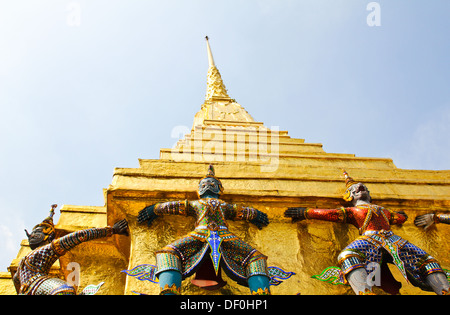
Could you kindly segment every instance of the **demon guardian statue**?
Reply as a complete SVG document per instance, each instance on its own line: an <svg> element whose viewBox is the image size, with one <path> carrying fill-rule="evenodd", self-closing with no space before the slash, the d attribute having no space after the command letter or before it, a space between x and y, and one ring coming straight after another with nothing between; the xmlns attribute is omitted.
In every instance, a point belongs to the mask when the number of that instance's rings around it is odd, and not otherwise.
<svg viewBox="0 0 450 315"><path fill-rule="evenodd" d="M13 279L18 294L23 295L76 295L76 289L71 285L61 279L49 276L49 272L53 264L62 256L76 246L84 242L104 237L108 237L114 234L128 235L128 225L126 219L116 222L113 227L95 228L73 232L55 240L55 230L53 222L54 211L57 205L53 204L49 216L40 223L34 227L31 233L25 230L32 251L21 260ZM82 295L90 295L95 294L103 283L96 286L89 285L83 290Z"/></svg>
<svg viewBox="0 0 450 315"><path fill-rule="evenodd" d="M161 289L160 294L179 294L182 280L196 273L193 283L207 289L218 289L227 283L220 277L220 271L224 270L229 277L241 285L249 287L251 293L261 295L270 293L270 285L280 283L273 279L287 279L294 273L286 273L278 267L267 267L267 257L229 231L227 220L244 220L254 224L261 229L270 223L266 214L254 208L241 206L227 203L219 198L223 191L222 183L215 175L212 165L210 164L208 174L200 180L198 188L199 199L191 201L187 200L159 203L148 206L139 212L137 219L139 223L146 223L150 226L153 220L162 215L175 215L192 216L196 218L195 229L183 237L164 247L156 252L156 266L150 265L139 265L132 269L123 271L132 276L137 276L139 280L148 280L159 283Z"/></svg>
<svg viewBox="0 0 450 315"><path fill-rule="evenodd" d="M308 219L312 219L343 223L349 223L357 227L361 236L352 242L342 250L338 257L339 268L333 267L328 268L319 276L313 276L320 280L327 281L334 278L333 283L349 283L356 294L372 294L373 282L368 280L368 275L375 264L380 272L380 285L383 290L389 293L398 294L401 284L394 279L385 263L389 262L394 264L405 278L415 286L419 287L423 290L432 291L440 295L449 293L449 283L446 275L436 259L430 256L426 252L402 238L394 234L391 230L391 225L402 225L407 219L405 212L395 212L372 203L370 192L363 183L356 182L344 171L346 183L346 190L344 196L344 200L352 203L352 207L336 209L320 209L290 208L285 212L285 216L291 218L293 222Z"/></svg>

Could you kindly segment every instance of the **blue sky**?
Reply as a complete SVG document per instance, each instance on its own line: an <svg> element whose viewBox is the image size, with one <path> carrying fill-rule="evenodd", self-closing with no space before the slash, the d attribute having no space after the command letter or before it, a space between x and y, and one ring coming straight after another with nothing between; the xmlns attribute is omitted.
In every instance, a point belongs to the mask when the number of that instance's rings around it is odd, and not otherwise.
<svg viewBox="0 0 450 315"><path fill-rule="evenodd" d="M422 1L414 0L378 1L381 26L369 26L367 21L369 1L355 0L335 1L316 0L174 1L111 0L45 1L12 0L0 2L0 212L0 270L4 271L17 253L24 228L30 229L44 218L51 204L104 205L102 189L108 187L115 167L138 167L138 158L159 159L159 148L171 148L177 140L171 137L171 131L177 126L191 127L194 117L204 100L208 65L204 35L209 36L214 57L230 96L236 99L256 120L289 132L289 136L313 143L322 143L325 151L332 153L350 153L365 157L390 157L398 168L442 170L450 168L450 18L450 2L445 0Z"/></svg>

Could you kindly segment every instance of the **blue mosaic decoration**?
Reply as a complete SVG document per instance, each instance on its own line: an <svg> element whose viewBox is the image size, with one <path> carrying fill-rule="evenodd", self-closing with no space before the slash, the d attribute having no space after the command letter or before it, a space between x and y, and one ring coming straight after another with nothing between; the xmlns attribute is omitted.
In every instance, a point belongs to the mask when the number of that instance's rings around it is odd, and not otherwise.
<svg viewBox="0 0 450 315"><path fill-rule="evenodd" d="M129 270L120 271L125 273L129 276L135 277L137 279L141 281L149 281L155 283L159 283L158 279L156 276L156 272L157 268L155 265L147 264L141 264ZM280 285L283 281L288 279L296 273L292 272L287 272L280 268L272 266L273 267L268 267L268 272L270 279L269 285L276 286Z"/></svg>
<svg viewBox="0 0 450 315"><path fill-rule="evenodd" d="M287 272L282 269L281 268L272 266L273 267L268 267L268 272L270 279L269 285L277 286L280 284L285 280L289 279L292 275L296 275L295 274L294 272Z"/></svg>
<svg viewBox="0 0 450 315"><path fill-rule="evenodd" d="M216 274L217 275L218 274L221 257L220 247L222 242L222 238L219 236L217 231L210 231L210 235L207 240L210 247L211 251L210 255L213 263Z"/></svg>
<svg viewBox="0 0 450 315"><path fill-rule="evenodd" d="M130 276L137 278L138 280L145 281L149 281L154 283L158 283L159 282L157 277L156 276L156 272L157 268L155 265L145 264L141 264L129 270L124 270L120 271L123 272Z"/></svg>

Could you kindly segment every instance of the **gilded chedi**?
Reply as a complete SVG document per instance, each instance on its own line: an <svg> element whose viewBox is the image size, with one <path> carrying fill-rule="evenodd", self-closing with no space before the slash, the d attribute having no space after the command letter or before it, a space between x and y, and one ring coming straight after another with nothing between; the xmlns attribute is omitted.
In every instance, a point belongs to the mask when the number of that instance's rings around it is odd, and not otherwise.
<svg viewBox="0 0 450 315"><path fill-rule="evenodd" d="M270 287L270 294L355 294L350 285L334 285L312 278L331 266L336 266L340 252L354 240L358 239L360 231L352 225L329 221L300 220L294 224L284 214L287 208L338 209L352 206L341 197L344 192L342 168L369 187L373 204L390 211L401 220L403 212L409 219L391 227L392 233L402 239L407 240L435 259L444 270L450 268L450 244L444 240L450 238L450 226L442 223L450 212L450 171L405 170L397 168L390 158L357 157L352 154L326 153L319 143L308 143L301 139L291 138L286 131L255 121L239 103L230 97L212 56L210 45L207 40L209 66L205 101L195 116L191 132L170 149L160 149L160 159L139 159L139 168L115 168L111 185L104 190L105 205L96 207L65 205L61 208L61 216L55 228L56 238L79 230L110 225L122 218L127 218L131 237L115 236L84 242L68 252L53 265L50 272L63 279L71 272L66 267L73 261L82 266L78 291L90 284L105 282L97 294L132 294L136 292L148 294L161 294L161 288L150 281L140 281L137 276L129 276L122 270L132 270L137 266L156 266L158 251L196 230L196 219L190 216L172 216L156 217L149 226L138 222L139 213L148 206L180 200L198 200L197 188L209 165L213 164L224 189L220 197L221 202L255 209L266 214L270 224L261 229L247 220L229 220L227 228L238 238L267 257L267 266L279 266L293 274L280 285ZM223 272L220 284L227 283L216 290L207 290L196 285L196 275L186 275L180 287L168 285L165 289L183 294L249 294L248 288L240 285ZM389 264L388 268L398 283L398 293L403 294L433 294L409 284L395 265ZM20 260L30 251L28 241L23 241L17 257L9 268L10 275L15 276ZM13 283L3 274L1 281L3 292L12 292L7 287ZM422 214L416 221L418 225L427 226L426 230L413 224L414 219ZM386 293L374 286L373 293Z"/></svg>

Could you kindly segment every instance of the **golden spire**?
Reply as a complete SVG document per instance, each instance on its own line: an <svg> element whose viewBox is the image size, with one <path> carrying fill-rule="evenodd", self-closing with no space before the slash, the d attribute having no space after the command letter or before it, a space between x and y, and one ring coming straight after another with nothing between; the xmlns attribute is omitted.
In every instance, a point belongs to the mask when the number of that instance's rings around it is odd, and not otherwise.
<svg viewBox="0 0 450 315"><path fill-rule="evenodd" d="M213 99L230 99L230 97L228 96L226 88L223 82L219 71L216 67L214 61L209 43L209 39L206 35L207 50L209 63L209 68L207 76L207 90L206 94L205 101L209 101Z"/></svg>
<svg viewBox="0 0 450 315"><path fill-rule="evenodd" d="M215 65L211 50L209 43L209 39L208 36L205 36L206 41L207 45L207 51L208 55L209 67L215 67Z"/></svg>
<svg viewBox="0 0 450 315"><path fill-rule="evenodd" d="M197 126L204 125L205 120L215 121L242 122L246 123L249 122L254 122L254 120L244 108L228 95L220 74L215 64L207 36L206 35L207 50L209 66L207 77L207 88L205 100L201 106L201 110L197 112L194 118L193 129Z"/></svg>

